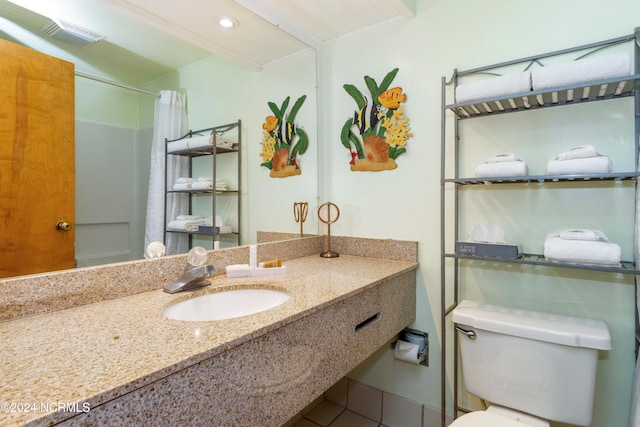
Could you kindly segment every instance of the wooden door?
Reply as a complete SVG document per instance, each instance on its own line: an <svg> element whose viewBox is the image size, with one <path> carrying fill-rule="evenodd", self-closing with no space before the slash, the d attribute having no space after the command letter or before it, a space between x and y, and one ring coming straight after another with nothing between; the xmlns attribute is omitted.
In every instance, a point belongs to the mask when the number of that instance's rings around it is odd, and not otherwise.
<svg viewBox="0 0 640 427"><path fill-rule="evenodd" d="M0 278L74 267L75 155L74 150L74 65L70 63L0 39ZM61 230L56 226L59 221L72 225L68 231Z"/></svg>

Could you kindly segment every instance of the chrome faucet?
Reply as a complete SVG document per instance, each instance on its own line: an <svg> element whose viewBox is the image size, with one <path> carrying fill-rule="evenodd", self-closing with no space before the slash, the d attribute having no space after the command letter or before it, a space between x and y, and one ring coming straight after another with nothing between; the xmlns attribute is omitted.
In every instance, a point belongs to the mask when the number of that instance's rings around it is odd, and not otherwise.
<svg viewBox="0 0 640 427"><path fill-rule="evenodd" d="M173 293L195 289L205 286L212 284L205 279L213 275L215 269L213 265L204 265L207 257L205 248L199 247L193 247L187 255L187 264L183 273L177 280L164 288L164 292Z"/></svg>

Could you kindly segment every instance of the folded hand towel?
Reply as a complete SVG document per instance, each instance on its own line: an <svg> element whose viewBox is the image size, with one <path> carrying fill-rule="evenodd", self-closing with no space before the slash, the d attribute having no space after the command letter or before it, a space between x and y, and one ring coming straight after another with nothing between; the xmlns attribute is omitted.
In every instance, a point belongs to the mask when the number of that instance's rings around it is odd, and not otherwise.
<svg viewBox="0 0 640 427"><path fill-rule="evenodd" d="M590 58L559 64L542 67L533 70L531 75L532 83L532 87L534 91L584 83L592 81L603 80L625 76L631 74L631 63L629 55L625 52L616 54Z"/></svg>
<svg viewBox="0 0 640 427"><path fill-rule="evenodd" d="M213 178L211 177L206 176L202 176L197 179L197 181L202 182L209 182L207 181L213 182Z"/></svg>
<svg viewBox="0 0 640 427"><path fill-rule="evenodd" d="M544 245L544 256L548 261L610 266L617 266L620 264L621 250L619 244L599 241L573 240L565 240L553 234L549 234L545 240Z"/></svg>
<svg viewBox="0 0 640 427"><path fill-rule="evenodd" d="M176 183L191 183L195 180L193 178L189 177L180 177L176 179Z"/></svg>
<svg viewBox="0 0 640 427"><path fill-rule="evenodd" d="M177 219L172 221L167 225L167 229L173 231L197 232L199 225L204 225L204 219L188 220L179 220Z"/></svg>
<svg viewBox="0 0 640 427"><path fill-rule="evenodd" d="M569 149L555 156L552 160L569 160L573 159L595 157L599 155L599 154L592 145L581 145Z"/></svg>
<svg viewBox="0 0 640 427"><path fill-rule="evenodd" d="M215 187L213 181L197 181L192 184L192 190L211 190Z"/></svg>
<svg viewBox="0 0 640 427"><path fill-rule="evenodd" d="M552 175L590 174L605 173L610 173L612 169L612 163L608 156L597 156L595 157L590 157L565 160L552 160L547 163L547 174Z"/></svg>
<svg viewBox="0 0 640 427"><path fill-rule="evenodd" d="M486 163L491 163L508 162L519 161L518 157L515 154L511 153L505 153L503 154L498 154L488 158L485 162Z"/></svg>
<svg viewBox="0 0 640 427"><path fill-rule="evenodd" d="M196 220L201 219L201 217L197 215L194 215L186 214L184 215L180 215L176 216L176 219L179 220Z"/></svg>
<svg viewBox="0 0 640 427"><path fill-rule="evenodd" d="M462 84L457 87L455 93L456 103L461 103L474 101L484 99L501 97L531 91L531 85L530 72L525 72L489 78L469 83Z"/></svg>
<svg viewBox="0 0 640 427"><path fill-rule="evenodd" d="M485 163L477 165L475 169L475 176L481 178L495 178L502 177L527 176L527 166L525 162L521 161L513 161L511 162L505 162Z"/></svg>
<svg viewBox="0 0 640 427"><path fill-rule="evenodd" d="M551 234L565 240L572 240L595 241L599 241L608 242L608 238L603 232L599 230L579 229L562 229L555 232Z"/></svg>
<svg viewBox="0 0 640 427"><path fill-rule="evenodd" d="M226 138L218 136L217 138L216 136L216 146L220 148L231 149L232 149L233 145L233 142Z"/></svg>

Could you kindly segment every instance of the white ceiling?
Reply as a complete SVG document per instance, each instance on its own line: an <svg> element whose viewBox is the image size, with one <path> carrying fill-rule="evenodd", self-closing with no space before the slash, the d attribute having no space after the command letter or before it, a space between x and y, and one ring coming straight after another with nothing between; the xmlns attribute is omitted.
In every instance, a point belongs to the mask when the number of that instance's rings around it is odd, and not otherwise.
<svg viewBox="0 0 640 427"><path fill-rule="evenodd" d="M78 71L134 85L140 85L214 55L222 56L254 69L259 69L265 65L340 36L391 20L412 18L415 13L415 0L11 0L0 0L0 37L44 52L74 62ZM77 47L50 39L40 31L49 22L49 18L61 19L104 35L106 39L84 48ZM224 30L216 25L216 17L229 14L240 23L234 30ZM294 33L295 38L281 29Z"/></svg>

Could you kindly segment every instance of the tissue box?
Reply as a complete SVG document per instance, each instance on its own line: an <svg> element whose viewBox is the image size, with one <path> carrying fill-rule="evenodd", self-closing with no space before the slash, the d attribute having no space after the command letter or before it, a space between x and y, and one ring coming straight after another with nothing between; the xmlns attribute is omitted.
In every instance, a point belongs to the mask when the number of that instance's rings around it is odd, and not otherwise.
<svg viewBox="0 0 640 427"><path fill-rule="evenodd" d="M502 244L456 241L455 248L455 253L461 255L484 256L490 257L513 258L518 258L520 254L519 245L509 244Z"/></svg>

